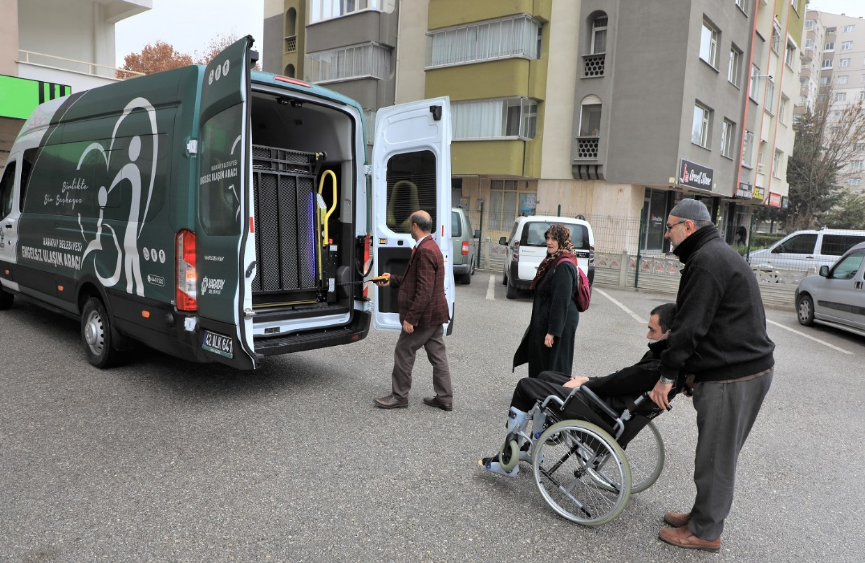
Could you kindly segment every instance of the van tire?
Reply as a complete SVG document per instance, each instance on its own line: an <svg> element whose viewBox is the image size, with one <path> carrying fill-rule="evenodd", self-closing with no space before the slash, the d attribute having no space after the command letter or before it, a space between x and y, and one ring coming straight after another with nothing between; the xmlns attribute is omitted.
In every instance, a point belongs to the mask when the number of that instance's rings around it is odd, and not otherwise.
<svg viewBox="0 0 865 563"><path fill-rule="evenodd" d="M467 285L471 283L472 278L471 275L472 277L471 271L470 273L462 274L459 277L459 282L462 284Z"/></svg>
<svg viewBox="0 0 865 563"><path fill-rule="evenodd" d="M81 331L85 352L90 363L96 367L102 369L109 367L118 359L118 353L113 346L112 329L109 317L102 302L94 297L90 297L84 305L81 320Z"/></svg>
<svg viewBox="0 0 865 563"><path fill-rule="evenodd" d="M506 292L506 299L515 299L518 295L518 291L515 285L514 285L509 278L506 283L507 287Z"/></svg>
<svg viewBox="0 0 865 563"><path fill-rule="evenodd" d="M14 299L14 295L5 291L0 286L0 310L6 310L12 307Z"/></svg>

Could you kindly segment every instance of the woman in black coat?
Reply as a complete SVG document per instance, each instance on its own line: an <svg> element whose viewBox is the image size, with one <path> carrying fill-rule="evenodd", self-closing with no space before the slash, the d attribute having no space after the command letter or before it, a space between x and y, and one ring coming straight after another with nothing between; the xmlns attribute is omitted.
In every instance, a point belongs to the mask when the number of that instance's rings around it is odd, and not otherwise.
<svg viewBox="0 0 865 563"><path fill-rule="evenodd" d="M531 321L513 358L513 368L528 362L528 377L536 377L543 371L551 370L571 375L573 362L575 335L579 319L579 314L573 297L577 282L577 263L568 227L555 223L546 231L547 255L540 265L530 287L534 292Z"/></svg>

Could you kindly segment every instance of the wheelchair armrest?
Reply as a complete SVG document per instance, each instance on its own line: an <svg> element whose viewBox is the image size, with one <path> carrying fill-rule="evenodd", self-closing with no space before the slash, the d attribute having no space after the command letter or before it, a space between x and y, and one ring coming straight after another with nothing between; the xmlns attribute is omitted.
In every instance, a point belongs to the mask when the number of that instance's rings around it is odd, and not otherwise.
<svg viewBox="0 0 865 563"><path fill-rule="evenodd" d="M590 389L582 385L579 389L580 389L584 395L600 407L604 412L610 416L615 420L619 418L621 415L613 410Z"/></svg>

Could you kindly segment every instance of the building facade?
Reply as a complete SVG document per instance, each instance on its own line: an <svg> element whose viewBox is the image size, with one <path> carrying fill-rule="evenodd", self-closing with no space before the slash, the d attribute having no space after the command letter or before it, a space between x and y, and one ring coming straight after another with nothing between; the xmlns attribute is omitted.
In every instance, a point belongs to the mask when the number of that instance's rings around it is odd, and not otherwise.
<svg viewBox="0 0 865 563"><path fill-rule="evenodd" d="M793 102L799 95L799 67L805 0L656 0L636 3L617 0L510 0L506 2L468 2L457 0L265 0L265 54L282 42L282 55L265 56L264 71L290 72L358 99L371 116L381 106L445 94L451 98L453 121L452 163L454 202L476 215L483 208L485 237L492 242L509 233L515 217L523 214L582 215L596 221L621 222L624 243L616 242L617 250L667 251L663 228L668 211L683 197L698 197L709 205L729 243L740 226L748 227L754 205L782 206L786 200L785 165L793 145ZM304 43L304 51L287 52L291 35ZM485 251L492 260L503 251L491 243Z"/></svg>
<svg viewBox="0 0 865 563"><path fill-rule="evenodd" d="M115 46L114 28L117 22L152 8L152 0L0 0L0 123L0 167L4 164L12 144L26 118L39 103L55 98L116 81Z"/></svg>

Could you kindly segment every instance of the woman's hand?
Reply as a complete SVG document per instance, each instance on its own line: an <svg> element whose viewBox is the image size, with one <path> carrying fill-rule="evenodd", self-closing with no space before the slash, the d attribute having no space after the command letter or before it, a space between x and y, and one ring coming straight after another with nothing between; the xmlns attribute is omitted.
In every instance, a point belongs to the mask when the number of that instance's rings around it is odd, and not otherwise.
<svg viewBox="0 0 865 563"><path fill-rule="evenodd" d="M545 346L550 347L550 348L553 346L554 342L554 336L550 334L546 334L544 342Z"/></svg>

